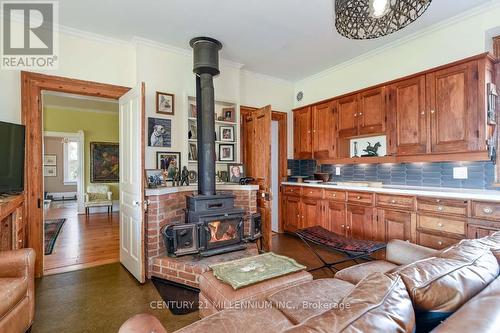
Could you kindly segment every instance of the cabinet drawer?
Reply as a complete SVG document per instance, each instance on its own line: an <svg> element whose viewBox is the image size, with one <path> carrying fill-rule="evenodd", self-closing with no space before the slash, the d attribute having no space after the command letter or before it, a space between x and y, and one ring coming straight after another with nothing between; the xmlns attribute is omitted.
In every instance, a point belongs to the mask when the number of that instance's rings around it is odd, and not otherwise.
<svg viewBox="0 0 500 333"><path fill-rule="evenodd" d="M371 205L373 204L373 197L374 197L373 193L359 192L348 192L347 195L347 201L351 203L355 203Z"/></svg>
<svg viewBox="0 0 500 333"><path fill-rule="evenodd" d="M418 226L425 229L455 234L460 235L465 235L466 228L466 224L465 220L461 220L451 219L446 217L419 215L418 220Z"/></svg>
<svg viewBox="0 0 500 333"><path fill-rule="evenodd" d="M454 238L442 236L435 235L421 232L417 232L417 243L420 245L431 248L439 250L443 249L457 243L460 240Z"/></svg>
<svg viewBox="0 0 500 333"><path fill-rule="evenodd" d="M322 188L318 188L304 187L302 190L302 196L308 197L309 198L313 198L322 199L324 190Z"/></svg>
<svg viewBox="0 0 500 333"><path fill-rule="evenodd" d="M477 218L498 221L500 221L500 204L498 203L477 202L473 202L472 205L472 217Z"/></svg>
<svg viewBox="0 0 500 333"><path fill-rule="evenodd" d="M337 201L343 201L343 203L346 199L346 192L341 191L329 190L325 190L325 199L327 199Z"/></svg>
<svg viewBox="0 0 500 333"><path fill-rule="evenodd" d="M413 197L403 196L389 195L381 194L377 194L376 197L376 205L379 206L387 207L392 208L401 208L409 210L413 210L414 206L414 199Z"/></svg>
<svg viewBox="0 0 500 333"><path fill-rule="evenodd" d="M286 186L288 187L284 187L284 194L287 195L295 195L300 196L302 191L302 188L298 186Z"/></svg>
<svg viewBox="0 0 500 333"><path fill-rule="evenodd" d="M446 214L467 217L467 212L468 202L463 200L454 200L434 198L417 198L417 208L419 212L429 212L441 214Z"/></svg>

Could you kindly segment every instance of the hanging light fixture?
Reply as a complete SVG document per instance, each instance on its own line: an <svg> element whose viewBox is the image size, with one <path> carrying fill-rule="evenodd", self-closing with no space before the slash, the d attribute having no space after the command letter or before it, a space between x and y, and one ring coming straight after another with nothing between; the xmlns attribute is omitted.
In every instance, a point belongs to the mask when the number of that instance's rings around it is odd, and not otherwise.
<svg viewBox="0 0 500 333"><path fill-rule="evenodd" d="M335 0L335 24L338 31L341 35L351 39L372 39L387 35L399 30L405 27L413 22L421 16L431 4L432 0Z"/></svg>

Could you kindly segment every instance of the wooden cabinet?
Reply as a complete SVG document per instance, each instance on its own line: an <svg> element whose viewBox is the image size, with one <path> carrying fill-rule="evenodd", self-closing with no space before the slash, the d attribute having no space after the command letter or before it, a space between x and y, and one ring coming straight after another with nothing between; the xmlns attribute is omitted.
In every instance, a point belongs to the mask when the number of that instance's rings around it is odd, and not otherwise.
<svg viewBox="0 0 500 333"><path fill-rule="evenodd" d="M24 195L17 195L0 199L0 251L6 250L19 249L27 246L27 225L24 212Z"/></svg>
<svg viewBox="0 0 500 333"><path fill-rule="evenodd" d="M394 83L388 88L389 104L389 117L390 121L388 126L391 128L389 138L390 149L393 145L397 155L415 155L427 153L428 143L428 115L425 104L425 75L417 77Z"/></svg>
<svg viewBox="0 0 500 333"><path fill-rule="evenodd" d="M358 134L361 135L383 133L386 129L385 123L386 103L385 87L380 87L378 88L372 89L359 94L358 125Z"/></svg>
<svg viewBox="0 0 500 333"><path fill-rule="evenodd" d="M435 249L440 250L457 243L461 239L458 237L452 237L445 235L432 234L420 231L417 231L417 244L427 247Z"/></svg>
<svg viewBox="0 0 500 333"><path fill-rule="evenodd" d="M347 236L346 221L346 207L345 203L341 202L333 201L329 200L325 200L323 204L324 206L324 211L321 224L324 228L340 235Z"/></svg>
<svg viewBox="0 0 500 333"><path fill-rule="evenodd" d="M301 109L294 111L294 159L312 159L312 148L311 125L311 107L306 107Z"/></svg>
<svg viewBox="0 0 500 333"><path fill-rule="evenodd" d="M309 227L317 225L320 225L322 212L322 201L314 198L310 198L302 197L301 202L301 228Z"/></svg>
<svg viewBox="0 0 500 333"><path fill-rule="evenodd" d="M327 159L336 157L337 119L336 115L335 102L329 102L314 106L313 106L311 111L312 121L312 145L313 157L317 159Z"/></svg>
<svg viewBox="0 0 500 333"><path fill-rule="evenodd" d="M374 225L373 221L374 211L373 207L369 206L362 206L347 204L346 213L346 222L347 236L357 239L373 240L374 232Z"/></svg>
<svg viewBox="0 0 500 333"><path fill-rule="evenodd" d="M291 195L286 195L283 201L284 223L284 230L289 232L293 232L301 228L301 200L299 196Z"/></svg>
<svg viewBox="0 0 500 333"><path fill-rule="evenodd" d="M337 100L338 127L338 136L342 138L347 137L356 136L358 133L358 95L354 94Z"/></svg>
<svg viewBox="0 0 500 333"><path fill-rule="evenodd" d="M485 119L480 116L485 110L478 110L478 61L473 61L429 73L426 77L427 90L426 95L430 116L431 153L465 152L478 150L479 124L480 119ZM484 131L484 124L482 125Z"/></svg>
<svg viewBox="0 0 500 333"><path fill-rule="evenodd" d="M412 231L412 225L414 224L415 214L411 212L407 212L382 209L377 209L376 224L375 240L385 242L395 239L414 242Z"/></svg>

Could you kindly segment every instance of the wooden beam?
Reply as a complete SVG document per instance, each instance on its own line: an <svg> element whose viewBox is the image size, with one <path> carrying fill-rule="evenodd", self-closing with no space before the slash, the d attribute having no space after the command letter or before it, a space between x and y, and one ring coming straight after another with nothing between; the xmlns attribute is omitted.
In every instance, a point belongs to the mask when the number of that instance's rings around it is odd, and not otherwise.
<svg viewBox="0 0 500 333"><path fill-rule="evenodd" d="M43 234L43 159L42 154L43 137L42 90L55 91L83 95L116 99L120 97L131 88L68 78L21 71L21 89L22 123L26 126L25 171L25 196L26 214L28 229L28 246L34 249L36 253L35 270L35 276L40 277L43 273L43 257L44 253Z"/></svg>
<svg viewBox="0 0 500 333"><path fill-rule="evenodd" d="M496 59L499 60L500 60L500 36L497 36L493 38L493 53Z"/></svg>

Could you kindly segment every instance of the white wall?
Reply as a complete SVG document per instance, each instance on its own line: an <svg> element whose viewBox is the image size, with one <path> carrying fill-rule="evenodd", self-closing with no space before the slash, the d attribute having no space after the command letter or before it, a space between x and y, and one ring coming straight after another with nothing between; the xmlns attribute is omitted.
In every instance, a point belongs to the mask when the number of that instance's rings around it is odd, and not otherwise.
<svg viewBox="0 0 500 333"><path fill-rule="evenodd" d="M375 51L302 80L296 83L295 92L304 91L304 99L300 102L295 102L296 107L308 104L384 82L485 52L491 49L491 38L500 26L500 2L495 0L495 3L455 18L404 40Z"/></svg>

